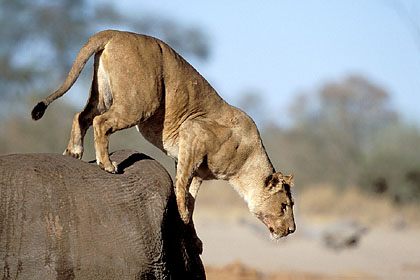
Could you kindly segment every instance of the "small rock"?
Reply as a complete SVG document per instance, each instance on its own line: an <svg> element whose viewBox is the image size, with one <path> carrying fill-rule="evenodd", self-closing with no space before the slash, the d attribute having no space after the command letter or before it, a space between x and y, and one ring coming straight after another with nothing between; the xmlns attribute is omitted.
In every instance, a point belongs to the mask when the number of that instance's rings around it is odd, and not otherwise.
<svg viewBox="0 0 420 280"><path fill-rule="evenodd" d="M346 221L344 222L340 222L333 225L326 229L323 234L322 238L324 243L327 247L332 249L339 250L357 246L362 236L367 232L367 228L359 223L352 221Z"/></svg>

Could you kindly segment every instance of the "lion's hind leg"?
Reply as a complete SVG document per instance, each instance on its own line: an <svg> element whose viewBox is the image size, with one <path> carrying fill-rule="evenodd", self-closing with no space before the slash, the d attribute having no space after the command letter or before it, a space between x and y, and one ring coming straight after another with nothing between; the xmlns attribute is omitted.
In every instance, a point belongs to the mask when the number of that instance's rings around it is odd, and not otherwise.
<svg viewBox="0 0 420 280"><path fill-rule="evenodd" d="M96 116L93 120L94 138L97 164L106 171L112 173L117 173L117 166L115 162L111 162L109 158L109 136L115 132L121 130L135 126L138 122L139 117L137 115L133 115L129 114L129 110L127 108L132 104L128 103L121 106L114 104L111 107L108 111L100 115ZM125 112L125 114L121 114L120 112Z"/></svg>
<svg viewBox="0 0 420 280"><path fill-rule="evenodd" d="M71 156L80 159L82 158L84 149L83 143L86 132L93 122L93 118L100 113L97 107L98 105L98 93L95 85L95 81L93 81L90 93L90 97L84 109L80 112L76 114L73 120L72 128L69 142L63 154L64 155Z"/></svg>

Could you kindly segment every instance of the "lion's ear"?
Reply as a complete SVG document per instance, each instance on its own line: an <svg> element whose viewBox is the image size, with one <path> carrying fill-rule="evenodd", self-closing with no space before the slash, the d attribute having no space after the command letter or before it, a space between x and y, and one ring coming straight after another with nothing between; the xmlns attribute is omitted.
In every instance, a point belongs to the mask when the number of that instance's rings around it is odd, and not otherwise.
<svg viewBox="0 0 420 280"><path fill-rule="evenodd" d="M267 177L265 181L265 185L268 190L272 193L275 193L280 192L285 190L283 185L287 185L290 187L294 186L293 178L293 174L292 174L285 176L280 172L275 172Z"/></svg>
<svg viewBox="0 0 420 280"><path fill-rule="evenodd" d="M283 183L284 183L290 186L291 187L295 186L294 185L293 178L294 177L293 174L289 174L291 175L283 176Z"/></svg>
<svg viewBox="0 0 420 280"><path fill-rule="evenodd" d="M265 186L267 187L270 192L275 193L282 190L283 183L284 177L282 173L280 172L275 172L267 177L265 181Z"/></svg>
<svg viewBox="0 0 420 280"><path fill-rule="evenodd" d="M265 185L266 187L275 186L283 179L283 177L282 173L278 172L275 172L267 177L265 181Z"/></svg>

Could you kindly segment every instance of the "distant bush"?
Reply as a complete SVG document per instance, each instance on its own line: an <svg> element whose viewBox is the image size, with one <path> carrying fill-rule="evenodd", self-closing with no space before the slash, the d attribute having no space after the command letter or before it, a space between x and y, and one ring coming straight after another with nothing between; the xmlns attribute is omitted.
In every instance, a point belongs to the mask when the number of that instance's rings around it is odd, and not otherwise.
<svg viewBox="0 0 420 280"><path fill-rule="evenodd" d="M361 167L360 181L359 185L374 193L391 195L397 204L410 201L420 201L420 133L417 127L401 124L381 130L377 133L371 143L371 147L366 151L364 164Z"/></svg>

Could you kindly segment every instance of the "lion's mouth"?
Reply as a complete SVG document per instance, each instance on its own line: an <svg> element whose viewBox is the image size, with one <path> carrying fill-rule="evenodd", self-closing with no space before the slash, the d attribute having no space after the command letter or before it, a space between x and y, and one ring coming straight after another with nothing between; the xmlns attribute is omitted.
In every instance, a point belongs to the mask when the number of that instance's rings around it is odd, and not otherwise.
<svg viewBox="0 0 420 280"><path fill-rule="evenodd" d="M263 222L266 226L269 231L271 239L274 240L278 240L283 237L287 236L289 233L288 231L276 230L269 221L263 221Z"/></svg>
<svg viewBox="0 0 420 280"><path fill-rule="evenodd" d="M272 226L267 226L270 233L270 237L274 240L276 240L280 238L282 236L277 235L275 232L274 228L270 227Z"/></svg>
<svg viewBox="0 0 420 280"><path fill-rule="evenodd" d="M277 240L284 236L283 234L276 233L276 231L273 226L269 222L264 219L263 222L266 226L269 231L271 239L276 240Z"/></svg>
<svg viewBox="0 0 420 280"><path fill-rule="evenodd" d="M273 227L269 226L268 227L268 231L269 229L271 239L274 240L278 240L283 237L286 235L277 233L276 232Z"/></svg>
<svg viewBox="0 0 420 280"><path fill-rule="evenodd" d="M286 236L287 234L288 233L282 234L284 233L277 233L275 229L276 228L272 226L272 224L268 218L260 214L255 215L260 219L267 228L269 230L270 236L272 240L278 240L282 237Z"/></svg>

